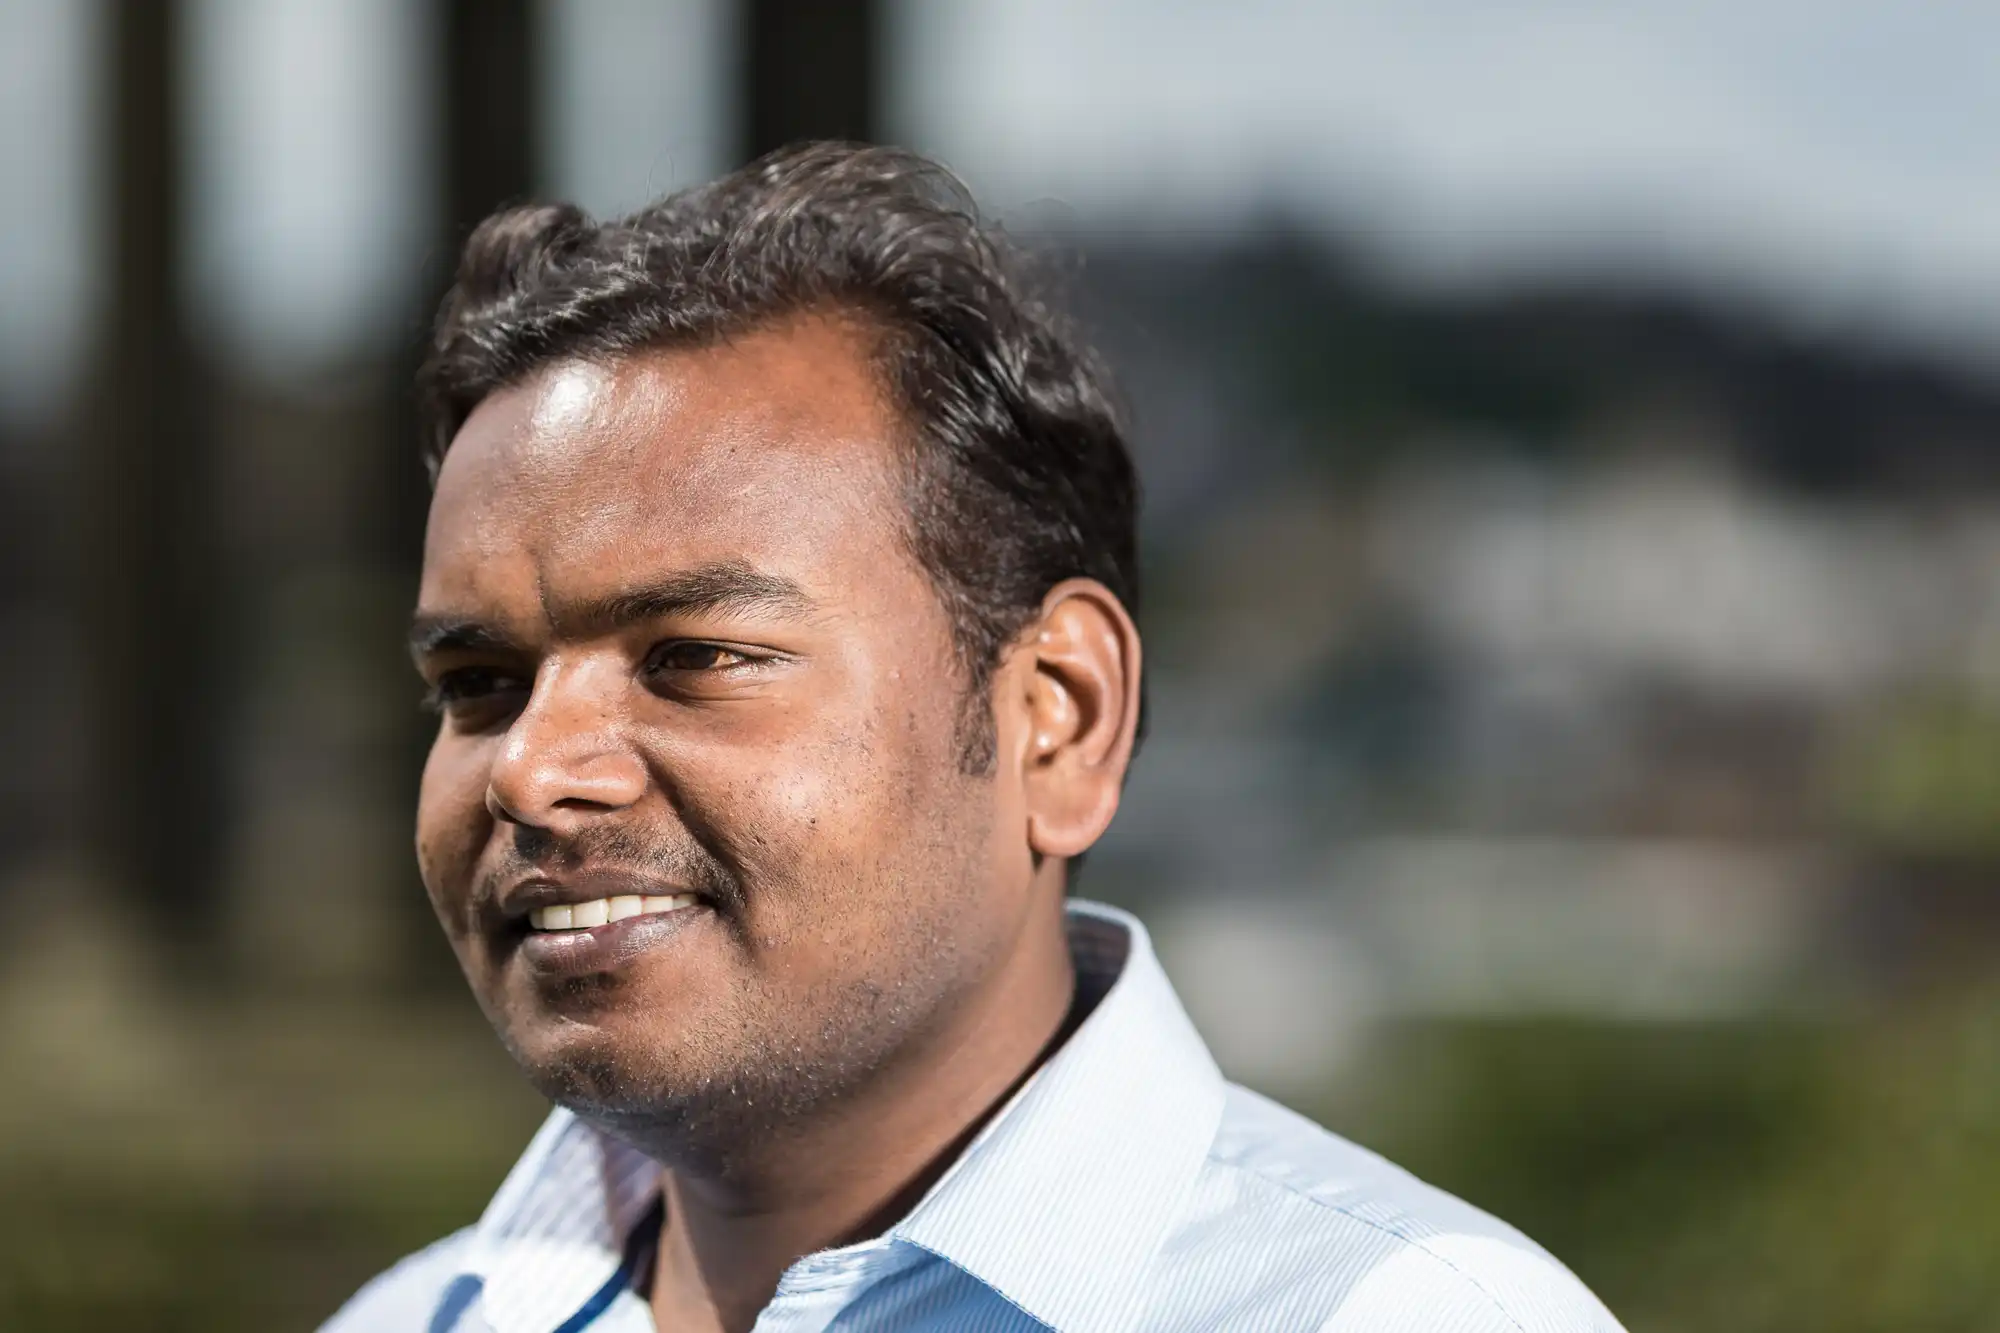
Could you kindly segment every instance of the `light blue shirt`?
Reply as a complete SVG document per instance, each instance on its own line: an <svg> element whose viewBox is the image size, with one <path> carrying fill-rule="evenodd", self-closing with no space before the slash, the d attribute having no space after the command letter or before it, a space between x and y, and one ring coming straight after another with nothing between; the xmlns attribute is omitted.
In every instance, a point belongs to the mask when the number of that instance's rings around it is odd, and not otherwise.
<svg viewBox="0 0 2000 1333"><path fill-rule="evenodd" d="M1192 1333L1196 1330L1323 1330L1327 1333L1619 1333L1618 1323L1574 1276L1520 1233L1259 1095L1226 1082L1181 1007L1138 921L1112 909L1076 901L1070 908L1071 944L1084 1003L1101 996L1069 1041L1018 1092L904 1220L879 1239L807 1256L790 1267L756 1326L758 1333L949 1331L956 1333ZM653 1333L650 1311L634 1280L649 1266L661 1175L652 1161L560 1110L550 1117L478 1222L378 1276L322 1332Z"/></svg>

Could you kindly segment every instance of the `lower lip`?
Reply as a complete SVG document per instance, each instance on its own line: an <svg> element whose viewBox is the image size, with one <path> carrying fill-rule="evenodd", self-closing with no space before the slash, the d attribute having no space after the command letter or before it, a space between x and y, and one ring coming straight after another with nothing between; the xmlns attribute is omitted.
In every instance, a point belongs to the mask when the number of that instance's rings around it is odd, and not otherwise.
<svg viewBox="0 0 2000 1333"><path fill-rule="evenodd" d="M711 915L709 908L699 903L661 913L648 913L589 928L552 931L530 930L520 944L520 957L535 972L551 976L573 977L611 971L647 952L671 942L699 920Z"/></svg>

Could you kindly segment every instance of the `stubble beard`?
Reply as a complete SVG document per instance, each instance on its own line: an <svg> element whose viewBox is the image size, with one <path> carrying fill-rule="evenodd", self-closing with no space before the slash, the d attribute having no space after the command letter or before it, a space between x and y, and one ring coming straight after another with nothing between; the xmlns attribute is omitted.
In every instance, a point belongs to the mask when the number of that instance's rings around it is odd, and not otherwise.
<svg viewBox="0 0 2000 1333"><path fill-rule="evenodd" d="M527 1051L502 1015L489 1013L503 1042L540 1094L674 1170L725 1179L754 1171L755 1161L921 1065L956 1029L961 1015L1005 950L1002 942L964 933L963 922L978 919L977 898L988 890L983 856L993 825L980 777L955 772L950 797L926 802L914 788L905 809L929 804L933 813L893 840L904 855L861 895L793 882L749 883L723 846L699 835L673 848L650 849L626 831L607 831L604 846L525 846L527 856L595 856L629 865L653 864L709 894L727 935L751 958L760 952L753 923L758 898L768 895L845 912L869 906L878 930L847 938L843 954L823 960L815 970L827 979L802 993L770 987L768 970L753 970L730 1003L652 1040L608 1033L575 1033L555 1050ZM788 933L796 940L819 934L825 919L798 922Z"/></svg>
<svg viewBox="0 0 2000 1333"><path fill-rule="evenodd" d="M611 1039L580 1041L552 1056L534 1059L503 1035L504 1041L542 1095L670 1168L719 1181L743 1176L782 1145L833 1119L922 1059L958 1012L967 974L962 942L936 922L898 940L905 967L890 981L867 975L794 999L764 996L711 1028L679 1034L670 1046L618 1045ZM810 1023L798 1025L796 1015L812 1015Z"/></svg>
<svg viewBox="0 0 2000 1333"><path fill-rule="evenodd" d="M541 1094L670 1168L717 1180L753 1173L756 1163L924 1062L954 1028L967 1001L996 961L958 929L984 880L968 850L981 844L980 830L968 827L959 836L928 839L933 851L957 854L929 858L869 892L872 902L896 906L879 918L893 928L856 938L820 969L830 979L802 993L745 987L730 1006L690 1026L676 1024L658 1041L608 1033L578 1034L557 1051L526 1052L500 1022L501 1038ZM725 915L725 926L747 947L747 928ZM758 894L754 889L735 900L748 908ZM793 932L799 938L813 933L814 921ZM822 892L813 901L841 901Z"/></svg>

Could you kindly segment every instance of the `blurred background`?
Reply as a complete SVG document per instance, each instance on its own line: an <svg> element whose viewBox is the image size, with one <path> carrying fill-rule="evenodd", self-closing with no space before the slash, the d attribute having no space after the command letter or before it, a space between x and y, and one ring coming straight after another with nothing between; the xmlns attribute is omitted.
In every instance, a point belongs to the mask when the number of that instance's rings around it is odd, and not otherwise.
<svg viewBox="0 0 2000 1333"><path fill-rule="evenodd" d="M1567 1260L1638 1333L2000 1329L2000 136L2000 9L1858 0L1435 0L0 0L0 840L0 903L22 938L0 961L0 1324L10 1329L307 1329L392 1258L474 1218L542 1113L475 1011L421 895L407 845L425 725L401 647L426 503L408 390L424 325L464 233L497 202L548 194L617 212L803 135L896 140L940 155L1067 276L1074 303L1124 377L1149 492L1146 626L1157 728L1082 892L1138 909L1229 1071L1520 1225Z"/></svg>

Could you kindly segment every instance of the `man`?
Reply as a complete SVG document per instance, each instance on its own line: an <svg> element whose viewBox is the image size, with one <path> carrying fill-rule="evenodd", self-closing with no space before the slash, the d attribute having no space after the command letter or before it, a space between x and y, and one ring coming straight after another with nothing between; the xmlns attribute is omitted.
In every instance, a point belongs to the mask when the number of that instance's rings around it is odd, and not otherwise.
<svg viewBox="0 0 2000 1333"><path fill-rule="evenodd" d="M424 382L435 485L412 648L442 718L421 791L417 851L431 900L485 1013L555 1112L478 1222L372 1282L328 1327L338 1330L1062 1330L1615 1330L1613 1319L1560 1265L1515 1232L1219 1076L1132 918L1066 898L1071 870L1112 819L1141 723L1134 476L1103 376L940 169L900 151L821 144L787 152L603 226L564 206L509 209L475 232L442 313Z"/></svg>

